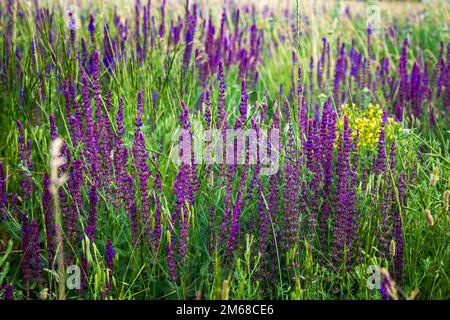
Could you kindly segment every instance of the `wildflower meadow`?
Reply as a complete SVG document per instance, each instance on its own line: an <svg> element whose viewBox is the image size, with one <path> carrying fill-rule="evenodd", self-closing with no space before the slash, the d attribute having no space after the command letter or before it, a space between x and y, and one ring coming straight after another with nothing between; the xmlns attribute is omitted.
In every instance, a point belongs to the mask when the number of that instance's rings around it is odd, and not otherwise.
<svg viewBox="0 0 450 320"><path fill-rule="evenodd" d="M450 299L450 5L447 0L436 1L167 0L95 1L77 0L1 0L0 9L0 300L363 300Z"/></svg>

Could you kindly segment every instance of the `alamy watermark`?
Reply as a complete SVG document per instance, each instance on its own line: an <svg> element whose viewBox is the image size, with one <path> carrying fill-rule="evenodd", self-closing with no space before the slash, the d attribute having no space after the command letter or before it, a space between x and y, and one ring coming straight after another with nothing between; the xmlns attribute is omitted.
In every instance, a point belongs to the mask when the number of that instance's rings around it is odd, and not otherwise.
<svg viewBox="0 0 450 320"><path fill-rule="evenodd" d="M175 142L175 147L170 156L172 161L178 166L182 164L202 164L211 165L216 164L241 165L245 164L252 165L258 165L260 170L260 175L273 175L277 173L279 169L280 139L280 131L274 128L270 129L256 128L258 129L213 129L205 130L198 123L194 123L189 130L180 128L175 131L172 137L172 141Z"/></svg>
<svg viewBox="0 0 450 320"><path fill-rule="evenodd" d="M381 288L381 271L380 267L375 265L372 265L367 268L367 274L369 274L369 276L366 283L368 289L371 290L377 289L377 290Z"/></svg>
<svg viewBox="0 0 450 320"><path fill-rule="evenodd" d="M79 7L76 5L70 4L65 10L66 14L65 15L65 19L66 25L68 29L73 31L77 30L81 28L80 11Z"/></svg>
<svg viewBox="0 0 450 320"><path fill-rule="evenodd" d="M76 265L71 265L67 267L66 272L66 285L68 289L73 290L80 290L81 288L81 268Z"/></svg>
<svg viewBox="0 0 450 320"><path fill-rule="evenodd" d="M66 270L66 285L68 289L73 290L81 290L81 270L79 266L75 265L69 265ZM381 287L381 275L382 275L380 266L375 265L369 265L366 271L366 274L369 275L366 282L366 285L369 290L379 290Z"/></svg>

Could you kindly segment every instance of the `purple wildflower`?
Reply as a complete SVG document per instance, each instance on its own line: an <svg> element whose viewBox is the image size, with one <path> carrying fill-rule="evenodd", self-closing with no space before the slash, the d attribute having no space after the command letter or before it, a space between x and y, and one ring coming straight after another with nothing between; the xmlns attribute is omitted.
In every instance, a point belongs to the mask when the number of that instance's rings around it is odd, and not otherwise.
<svg viewBox="0 0 450 320"><path fill-rule="evenodd" d="M70 32L70 41L72 48L75 48L76 38L76 19L73 12L70 10L68 13L68 21Z"/></svg>
<svg viewBox="0 0 450 320"><path fill-rule="evenodd" d="M82 83L83 85L82 92L84 104L84 115L86 124L85 133L85 142L87 146L88 160L90 167L90 171L93 181L94 185L100 185L100 171L101 167L99 159L99 152L97 136L95 134L94 122L92 116L91 102L91 98L89 92L89 85L86 73L82 70Z"/></svg>
<svg viewBox="0 0 450 320"><path fill-rule="evenodd" d="M192 54L193 48L193 44L194 36L196 31L197 19L197 5L195 2L193 6L193 11L190 15L188 10L186 16L186 27L185 40L186 46L184 54L183 59L184 72L186 73L189 66Z"/></svg>
<svg viewBox="0 0 450 320"><path fill-rule="evenodd" d="M91 43L95 46L95 23L94 16L91 12L89 16L89 21L88 30L90 34Z"/></svg>
<svg viewBox="0 0 450 320"><path fill-rule="evenodd" d="M43 179L43 186L42 205L44 213L45 227L46 232L47 248L47 257L48 265L49 269L52 269L53 262L55 255L55 237L56 231L54 221L54 217L52 200L52 196L50 190L50 183L49 178L46 172Z"/></svg>
<svg viewBox="0 0 450 320"><path fill-rule="evenodd" d="M205 120L206 121L207 129L211 129L211 99L209 90L205 90L203 94L203 100L205 108L204 112L204 116Z"/></svg>
<svg viewBox="0 0 450 320"><path fill-rule="evenodd" d="M343 44L341 48L339 56L336 63L334 79L333 96L336 105L340 105L341 101L341 83L344 83L344 81L346 70L345 44Z"/></svg>
<svg viewBox="0 0 450 320"><path fill-rule="evenodd" d="M223 65L220 61L219 66L218 77L219 83L218 114L219 121L217 123L217 128L220 129L225 129L227 128L227 124L226 117L227 117L225 109L225 95L226 87L224 75Z"/></svg>
<svg viewBox="0 0 450 320"><path fill-rule="evenodd" d="M72 205L70 209L65 217L65 224L67 231L67 238L74 241L76 229L76 225L78 218L78 212L82 210L83 202L82 197L82 193L81 188L83 184L83 161L80 159L74 159L71 168L69 175L70 182L68 185L69 192L72 198Z"/></svg>
<svg viewBox="0 0 450 320"><path fill-rule="evenodd" d="M178 219L179 231L179 243L178 248L180 257L186 256L188 243L190 222L189 211L188 205L192 205L194 200L194 192L195 188L194 183L196 176L195 170L193 164L192 154L191 133L188 131L190 127L189 117L189 113L184 101L181 100L180 103L182 108L182 112L180 116L180 125L184 130L179 142L180 150L181 165L174 184L174 189L177 200L177 208L175 212L174 218ZM187 151L187 154L183 153Z"/></svg>
<svg viewBox="0 0 450 320"><path fill-rule="evenodd" d="M138 243L138 230L139 228L138 223L137 210L135 200L135 196L134 192L126 192L124 201L127 212L131 222L131 226L132 242L135 247ZM126 174L126 179L124 184L125 190L134 190L134 179L130 174Z"/></svg>
<svg viewBox="0 0 450 320"><path fill-rule="evenodd" d="M163 0L161 6L160 5L161 18L161 22L159 30L159 37L162 38L164 37L165 33L165 12L166 0Z"/></svg>
<svg viewBox="0 0 450 320"><path fill-rule="evenodd" d="M385 121L383 121L381 125L378 142L377 146L378 152L375 164L374 165L374 173L376 174L380 174L384 172L386 168L386 151L385 130Z"/></svg>
<svg viewBox="0 0 450 320"><path fill-rule="evenodd" d="M104 27L103 46L103 62L106 68L109 72L112 72L115 62L115 52L116 54L115 40L111 40L110 36L109 25L105 23ZM123 35L123 42L125 41L127 34Z"/></svg>
<svg viewBox="0 0 450 320"><path fill-rule="evenodd" d="M240 117L237 122L235 128L242 128L244 125L247 119L248 101L249 98L247 93L245 80L242 81L241 92L241 100L239 106Z"/></svg>
<svg viewBox="0 0 450 320"><path fill-rule="evenodd" d="M115 252L113 247L112 242L109 238L106 243L105 252L105 259L108 277L106 285L106 290L107 294L111 291L112 277L114 269L114 264Z"/></svg>
<svg viewBox="0 0 450 320"><path fill-rule="evenodd" d="M102 110L103 106L101 99L101 92L99 80L101 66L99 52L95 49L92 59L94 68L92 77L94 97L96 108L96 134L102 160L104 166L103 185L108 185L111 180L111 164L110 157L112 149L112 143L111 139L112 135L112 130L110 126L110 122L106 115L105 117ZM107 104L110 104L110 94L107 98Z"/></svg>
<svg viewBox="0 0 450 320"><path fill-rule="evenodd" d="M146 231L148 231L151 225L150 222L149 208L148 193L148 186L149 168L147 163L148 155L146 148L144 135L141 128L143 125L142 118L143 114L143 110L142 91L139 91L137 98L137 105L136 128L132 152L133 154L135 166L138 173L139 179L139 187L141 198L140 218L142 223L143 223Z"/></svg>
<svg viewBox="0 0 450 320"><path fill-rule="evenodd" d="M331 210L330 202L332 203L331 193L333 170L333 159L334 145L336 137L336 113L332 110L331 99L329 99L324 105L322 117L321 130L320 134L323 148L322 149L322 156L323 184L323 194L324 200L322 205L320 221L320 238L323 250L325 248L327 235L328 233L328 221Z"/></svg>
<svg viewBox="0 0 450 320"><path fill-rule="evenodd" d="M72 104L72 108L74 111L74 116L72 121L74 126L72 136L75 142L74 146L75 146L79 143L82 142L82 134L83 130L82 125L83 111L81 107L79 105L76 99L76 90L72 80L69 80L69 82L70 100Z"/></svg>
<svg viewBox="0 0 450 320"><path fill-rule="evenodd" d="M410 86L409 99L411 102L411 110L414 116L418 119L422 114L423 110L422 107L422 103L424 96L424 90L422 80L422 74L418 63L414 63L411 73L410 78Z"/></svg>
<svg viewBox="0 0 450 320"><path fill-rule="evenodd" d="M158 248L161 237L162 232L161 225L161 216L162 210L160 197L162 192L162 180L158 165L158 161L155 155L153 159L155 165L154 186L154 195L153 199L155 206L153 217L154 222L153 231L153 235L154 247L155 251Z"/></svg>
<svg viewBox="0 0 450 320"><path fill-rule="evenodd" d="M176 283L177 277L176 267L176 263L174 255L174 250L176 241L172 234L171 234L169 230L169 235L171 235L171 239L168 244L167 247L168 252L167 255L167 259L169 272L170 280L174 283Z"/></svg>
<svg viewBox="0 0 450 320"><path fill-rule="evenodd" d="M85 232L89 239L91 243L92 243L96 235L97 223L97 204L98 200L97 189L96 184L92 185L89 191L89 202L90 206L88 219L87 224L85 231Z"/></svg>
<svg viewBox="0 0 450 320"><path fill-rule="evenodd" d="M6 192L6 177L5 175L3 162L0 159L0 220L7 205Z"/></svg>
<svg viewBox="0 0 450 320"><path fill-rule="evenodd" d="M75 106L76 101L72 101L72 98L68 81L63 81L63 92L65 100L66 108L66 114L68 121L69 126L69 130L73 146L77 146L80 141L81 137L81 131L78 130L79 126L80 119L78 119L72 115L74 108L79 114L78 106Z"/></svg>
<svg viewBox="0 0 450 320"><path fill-rule="evenodd" d="M400 81L399 96L398 102L403 109L406 105L406 100L408 96L408 92L409 84L408 80L407 61L407 51L408 41L409 40L405 39L403 45L399 63L398 72ZM401 115L397 115L397 118L401 119Z"/></svg>
<svg viewBox="0 0 450 320"><path fill-rule="evenodd" d="M388 288L390 287L390 283L386 276L383 275L383 279L380 288L380 293L382 297L382 299L386 300L390 300L390 297L388 293Z"/></svg>
<svg viewBox="0 0 450 320"><path fill-rule="evenodd" d="M0 292L3 292L4 300L5 300L9 301L14 300L14 289L12 285L7 284L5 285L0 286Z"/></svg>
<svg viewBox="0 0 450 320"><path fill-rule="evenodd" d="M28 282L35 281L39 282L41 280L42 268L42 263L40 253L39 231L37 222L34 220L29 224L27 215L23 213L22 218L22 244L23 256L21 266L22 276L24 281Z"/></svg>
<svg viewBox="0 0 450 320"><path fill-rule="evenodd" d="M294 135L292 125L290 122L288 137L288 144L286 148L286 161L284 169L285 177L285 182L284 199L285 205L284 210L283 233L283 243L284 251L287 251L293 248L299 239L299 213L300 211L298 197L299 199L299 175L297 159L297 155L294 143Z"/></svg>
<svg viewBox="0 0 450 320"><path fill-rule="evenodd" d="M50 131L51 139L53 140L59 137L57 130L56 121L55 117L53 113L51 113L49 117L50 127Z"/></svg>
<svg viewBox="0 0 450 320"><path fill-rule="evenodd" d="M353 190L351 189L352 183L349 187L349 179L354 173L351 171L349 158L351 147L351 143L350 139L351 133L348 122L348 118L344 117L344 130L343 135L340 136L339 141L336 195L336 219L333 231L334 240L333 247L333 259L336 267L340 267L344 261L347 263L345 268L349 268L348 262L351 255L351 248L353 237L353 229L352 225L353 221Z"/></svg>
<svg viewBox="0 0 450 320"><path fill-rule="evenodd" d="M124 102L122 96L119 100L119 108L117 113L116 120L117 134L114 140L115 145L114 158L114 164L116 183L117 187L116 196L116 200L125 203L125 199L127 196L127 191L126 184L127 174L128 150L123 143L123 136L125 132L123 124L123 106Z"/></svg>
<svg viewBox="0 0 450 320"><path fill-rule="evenodd" d="M141 61L142 57L141 54L142 54L141 50L140 37L140 14L141 4L140 0L136 0L135 7L135 33L136 53L136 57L137 55L139 61Z"/></svg>
<svg viewBox="0 0 450 320"><path fill-rule="evenodd" d="M307 195L306 184L305 182L302 189L303 197L308 205L309 209L309 232L308 236L311 243L314 239L315 229L317 220L318 208L318 201L319 185L321 181L321 173L319 165L320 159L322 152L317 130L312 119L309 122L306 140L304 147L306 158L306 167L312 176L309 185L309 189L312 194L309 198Z"/></svg>

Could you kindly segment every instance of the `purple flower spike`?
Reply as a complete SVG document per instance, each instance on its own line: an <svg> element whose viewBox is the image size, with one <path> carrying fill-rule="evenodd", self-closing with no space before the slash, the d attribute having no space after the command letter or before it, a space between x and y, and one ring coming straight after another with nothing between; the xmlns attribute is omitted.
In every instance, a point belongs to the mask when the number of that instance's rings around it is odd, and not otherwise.
<svg viewBox="0 0 450 320"><path fill-rule="evenodd" d="M155 170L154 183L154 196L153 200L155 205L155 208L153 216L154 221L153 234L154 248L156 252L161 238L162 231L161 224L161 216L162 210L160 197L162 192L162 181L160 171L159 173L158 161L156 156L154 156Z"/></svg>
<svg viewBox="0 0 450 320"><path fill-rule="evenodd" d="M230 260L235 249L237 244L237 236L239 233L239 219L241 212L241 200L242 194L240 188L238 191L237 198L233 206L233 210L232 211L230 232L228 236L227 243L227 247L226 256L228 260Z"/></svg>
<svg viewBox="0 0 450 320"><path fill-rule="evenodd" d="M247 119L248 104L248 100L249 98L247 93L245 80L242 81L241 94L241 100L239 106L240 117L237 123L236 128L242 128L245 123Z"/></svg>
<svg viewBox="0 0 450 320"><path fill-rule="evenodd" d="M164 37L165 33L165 12L166 0L163 0L160 8L161 16L161 22L159 30L159 37L162 38Z"/></svg>
<svg viewBox="0 0 450 320"><path fill-rule="evenodd" d="M106 243L105 254L105 260L107 269L108 279L106 285L106 293L108 294L111 290L112 278L114 269L114 265L115 251L113 247L112 242L109 238Z"/></svg>
<svg viewBox="0 0 450 320"><path fill-rule="evenodd" d="M95 21L94 16L91 12L89 16L89 21L88 30L90 34L91 43L95 46Z"/></svg>
<svg viewBox="0 0 450 320"><path fill-rule="evenodd" d="M126 198L128 193L126 185L127 183L127 174L128 150L123 143L123 136L125 132L123 124L123 106L124 102L122 96L119 100L119 107L116 118L117 134L114 141L115 146L114 157L114 163L115 173L117 188L116 197L116 201L120 203L121 202L127 206Z"/></svg>
<svg viewBox="0 0 450 320"><path fill-rule="evenodd" d="M83 204L82 196L82 192L81 188L84 182L83 177L83 161L80 159L74 159L72 165L71 170L69 176L70 182L68 185L69 192L72 198L72 205L66 217L64 217L67 234L68 239L73 240L76 238L76 234L77 228L76 224L78 220L78 212L82 210Z"/></svg>
<svg viewBox="0 0 450 320"><path fill-rule="evenodd" d="M211 127L211 99L209 90L205 90L203 94L203 100L205 107L204 114L205 122L206 120L207 129L210 129Z"/></svg>
<svg viewBox="0 0 450 320"><path fill-rule="evenodd" d="M140 220L144 225L147 235L151 224L149 211L148 188L148 184L149 170L147 162L148 157L148 153L146 147L144 135L141 129L143 124L142 120L143 110L142 93L143 92L139 91L137 99L137 105L136 128L135 135L132 152L133 154L135 166L139 177L139 189L141 197L141 201Z"/></svg>
<svg viewBox="0 0 450 320"><path fill-rule="evenodd" d="M51 113L49 117L50 127L50 133L52 140L58 138L58 134L57 130L56 121L55 117L53 113Z"/></svg>
<svg viewBox="0 0 450 320"><path fill-rule="evenodd" d="M168 252L167 256L167 260L169 272L170 280L174 283L176 283L177 277L176 267L176 263L174 255L175 241L175 239L172 234L170 243L168 243L167 248Z"/></svg>
<svg viewBox="0 0 450 320"><path fill-rule="evenodd" d="M23 213L22 218L22 244L23 256L21 266L23 280L27 282L34 281L41 282L42 266L43 268L40 253L39 231L37 222L34 220L29 224L27 215Z"/></svg>
<svg viewBox="0 0 450 320"><path fill-rule="evenodd" d="M73 12L69 10L68 15L68 20L70 32L70 41L72 48L75 48L76 38L76 19Z"/></svg>
<svg viewBox="0 0 450 320"><path fill-rule="evenodd" d="M15 300L14 299L14 289L12 285L7 284L5 285L0 286L0 292L3 292L4 299L7 301Z"/></svg>
<svg viewBox="0 0 450 320"><path fill-rule="evenodd" d="M406 101L408 97L409 85L408 77L407 62L407 58L408 60L407 53L408 41L409 40L405 39L403 45L400 58L399 64L398 71L400 82L399 94L398 103L399 103L401 108L404 108L406 105ZM400 115L397 115L397 117L401 119Z"/></svg>
<svg viewBox="0 0 450 320"><path fill-rule="evenodd" d="M376 161L374 167L374 173L376 174L380 174L384 172L386 168L386 151L385 130L385 124L386 123L382 122L377 147L378 151Z"/></svg>
<svg viewBox="0 0 450 320"><path fill-rule="evenodd" d="M226 119L227 117L225 109L225 94L226 86L224 76L223 64L219 63L218 79L219 81L219 89L218 116L219 120L217 123L217 129L225 129L227 128L227 124Z"/></svg>
<svg viewBox="0 0 450 320"><path fill-rule="evenodd" d="M410 79L410 86L409 99L411 102L411 110L413 114L416 118L420 118L423 112L422 106L422 102L424 97L424 92L422 74L418 63L414 63L413 68L411 72Z"/></svg>
<svg viewBox="0 0 450 320"><path fill-rule="evenodd" d="M336 190L336 219L333 231L334 240L332 256L336 267L339 269L344 261L347 271L351 268L350 263L352 255L352 247L355 236L355 224L357 213L355 206L355 196L354 192L355 182L355 175L350 165L350 152L352 148L352 142L350 141L351 131L348 118L344 116L344 134L340 136L339 141Z"/></svg>
<svg viewBox="0 0 450 320"><path fill-rule="evenodd" d="M55 237L56 231L54 221L54 217L52 200L52 196L50 190L50 181L47 173L45 173L43 180L43 189L42 204L44 212L45 227L46 231L47 248L47 252L48 268L52 270L55 254Z"/></svg>
<svg viewBox="0 0 450 320"><path fill-rule="evenodd" d="M91 102L91 98L89 92L89 85L86 73L82 70L82 86L83 84L82 92L84 104L84 115L86 124L85 135L85 142L87 146L88 159L90 166L90 171L94 184L100 185L100 173L101 167L99 159L99 154L98 139L95 133L94 122L92 115Z"/></svg>
<svg viewBox="0 0 450 320"><path fill-rule="evenodd" d="M2 218L2 216L7 205L6 192L6 177L5 175L3 162L0 159L0 221Z"/></svg>
<svg viewBox="0 0 450 320"><path fill-rule="evenodd" d="M283 240L283 247L285 251L292 249L299 240L299 213L300 211L298 198L299 196L299 171L295 147L294 144L294 135L292 125L290 122L288 137L289 137L289 141L286 150L286 163L284 168L285 182L285 188L284 192L285 206L283 221L283 232L282 236Z"/></svg>
<svg viewBox="0 0 450 320"><path fill-rule="evenodd" d="M193 150L191 142L192 137L190 132L188 131L190 127L189 116L189 112L184 102L185 101L180 101L182 112L180 116L180 126L185 130L181 136L179 141L180 149L180 153L179 155L182 160L174 185L174 190L176 197L176 201L177 207L172 217L173 223L178 223L179 231L178 253L183 259L187 253L189 235L189 231L191 219L189 216L189 206L193 204L196 191L198 187L193 155ZM189 152L188 154L184 154L185 150Z"/></svg>
<svg viewBox="0 0 450 320"><path fill-rule="evenodd" d="M184 54L183 59L184 72L186 73L189 66L192 54L193 48L193 42L197 24L197 4L195 3L194 2L192 14L189 14L189 11L187 11L186 20L186 27L185 40L186 46Z"/></svg>
<svg viewBox="0 0 450 320"><path fill-rule="evenodd" d="M380 293L382 297L382 299L386 300L390 300L390 297L388 293L388 290L390 286L390 283L386 276L383 275L383 279L380 288Z"/></svg>
<svg viewBox="0 0 450 320"><path fill-rule="evenodd" d="M113 70L115 62L115 52L116 54L115 40L110 38L110 33L108 24L105 24L104 28L103 45L103 62L107 70L110 72ZM124 44L126 38L126 34L125 33L123 40L122 38Z"/></svg>
<svg viewBox="0 0 450 320"><path fill-rule="evenodd" d="M98 200L97 189L96 185L92 185L89 191L89 201L90 207L87 225L85 232L91 243L94 239L96 235L97 221L97 204Z"/></svg>
<svg viewBox="0 0 450 320"><path fill-rule="evenodd" d="M139 229L138 223L135 196L134 192L126 192L124 200L126 209L131 222L131 226L132 242L135 247L138 243L138 227ZM125 190L134 190L134 180L131 175L127 174L124 186L125 186Z"/></svg>
<svg viewBox="0 0 450 320"><path fill-rule="evenodd" d="M336 137L336 114L332 108L331 99L327 100L324 105L322 117L321 129L320 136L322 148L322 154L323 158L322 162L323 178L324 185L323 186L323 196L325 200L322 205L320 221L320 239L323 249L325 250L327 234L328 234L328 221L331 210L330 202L332 198L330 194L332 185L333 173L333 159L334 145Z"/></svg>
<svg viewBox="0 0 450 320"><path fill-rule="evenodd" d="M143 100L142 91L140 91L138 92L137 101L137 112L136 123L136 127L141 127L143 126L142 117L144 113L143 108Z"/></svg>

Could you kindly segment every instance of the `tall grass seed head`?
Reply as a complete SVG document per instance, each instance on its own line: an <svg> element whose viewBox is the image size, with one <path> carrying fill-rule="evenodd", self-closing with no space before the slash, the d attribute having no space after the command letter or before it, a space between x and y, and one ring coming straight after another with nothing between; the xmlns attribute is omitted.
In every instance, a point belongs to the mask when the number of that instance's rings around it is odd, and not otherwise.
<svg viewBox="0 0 450 320"><path fill-rule="evenodd" d="M450 190L446 190L444 193L444 212L448 212L449 210L449 202L450 194Z"/></svg>
<svg viewBox="0 0 450 320"><path fill-rule="evenodd" d="M440 173L439 168L434 168L434 169L431 175L430 180L430 186L434 187L436 186L440 176Z"/></svg>
<svg viewBox="0 0 450 320"><path fill-rule="evenodd" d="M433 226L434 224L434 219L431 213L430 209L426 208L428 209L425 209L425 215L426 221L429 226Z"/></svg>
<svg viewBox="0 0 450 320"><path fill-rule="evenodd" d="M51 151L50 170L51 182L50 189L53 195L56 195L57 189L64 184L67 180L67 176L64 174L63 176L59 176L58 171L60 167L67 163L65 157L61 157L61 150L63 145L63 141L59 138L55 138L51 143Z"/></svg>
<svg viewBox="0 0 450 320"><path fill-rule="evenodd" d="M390 243L389 250L390 256L393 257L395 256L396 252L396 244L394 239L392 239Z"/></svg>

